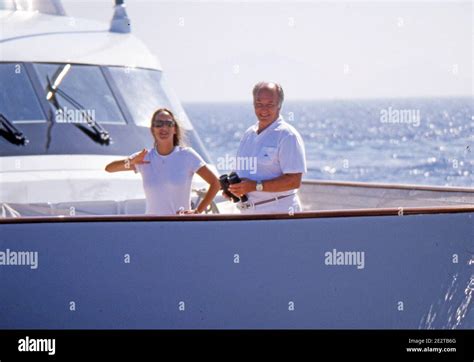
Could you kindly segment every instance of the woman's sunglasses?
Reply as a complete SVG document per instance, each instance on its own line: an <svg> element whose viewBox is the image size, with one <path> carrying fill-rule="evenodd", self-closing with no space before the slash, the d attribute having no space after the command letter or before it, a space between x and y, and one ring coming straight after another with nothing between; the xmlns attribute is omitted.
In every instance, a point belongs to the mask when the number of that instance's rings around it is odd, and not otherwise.
<svg viewBox="0 0 474 362"><path fill-rule="evenodd" d="M164 127L165 125L169 128L172 128L175 124L175 122L174 121L164 120L157 120L152 122L152 126L158 128Z"/></svg>

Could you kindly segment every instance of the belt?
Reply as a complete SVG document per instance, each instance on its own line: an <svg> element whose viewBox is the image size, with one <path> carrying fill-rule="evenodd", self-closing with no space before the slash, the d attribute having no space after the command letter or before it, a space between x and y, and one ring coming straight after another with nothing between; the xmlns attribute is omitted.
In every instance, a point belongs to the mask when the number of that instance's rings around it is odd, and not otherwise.
<svg viewBox="0 0 474 362"><path fill-rule="evenodd" d="M253 203L249 201L245 202L241 202L236 205L239 209L247 209L253 207L271 202L273 202L290 196L294 196L296 194L291 194L287 195L284 195L276 197L266 200L254 203Z"/></svg>

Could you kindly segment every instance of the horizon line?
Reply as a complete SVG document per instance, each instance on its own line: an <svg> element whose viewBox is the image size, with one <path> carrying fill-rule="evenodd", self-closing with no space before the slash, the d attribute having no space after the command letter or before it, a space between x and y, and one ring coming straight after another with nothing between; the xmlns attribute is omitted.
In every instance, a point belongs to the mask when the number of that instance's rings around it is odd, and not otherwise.
<svg viewBox="0 0 474 362"><path fill-rule="evenodd" d="M284 100L284 102L313 102L336 101L371 101L394 100L415 100L438 99L459 99L464 98L468 99L470 98L474 99L474 94L469 95L446 95L424 96L398 96L376 97L361 97L347 98L343 97L323 98L289 98ZM208 103L245 103L247 102L252 103L251 95L248 99L220 100L181 100L181 103L185 104Z"/></svg>

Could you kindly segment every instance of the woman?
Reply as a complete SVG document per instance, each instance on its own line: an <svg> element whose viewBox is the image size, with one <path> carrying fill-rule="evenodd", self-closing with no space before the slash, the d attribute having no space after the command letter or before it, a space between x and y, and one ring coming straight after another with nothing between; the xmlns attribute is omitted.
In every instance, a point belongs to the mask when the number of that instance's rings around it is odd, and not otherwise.
<svg viewBox="0 0 474 362"><path fill-rule="evenodd" d="M161 108L154 112L151 123L151 132L155 142L154 148L149 150L144 149L130 156L126 159L112 162L106 166L105 170L109 172L127 171L132 170L141 174L146 198L146 213L158 215L189 214L199 214L206 210L220 188L219 180L209 168L201 157L191 148L182 146L182 131L173 113L169 109ZM210 187L206 195L194 210L190 210L191 190L191 184L194 173L196 173L209 183Z"/></svg>

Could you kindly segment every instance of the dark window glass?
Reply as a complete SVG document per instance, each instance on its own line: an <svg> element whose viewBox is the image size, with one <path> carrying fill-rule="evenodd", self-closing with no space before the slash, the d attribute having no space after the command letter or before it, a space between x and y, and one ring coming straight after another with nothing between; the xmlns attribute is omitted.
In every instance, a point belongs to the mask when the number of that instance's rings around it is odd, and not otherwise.
<svg viewBox="0 0 474 362"><path fill-rule="evenodd" d="M0 113L4 114L9 120L16 123L23 122L45 122L45 116L42 112L38 98L35 94L23 64L7 63L0 63L0 78L2 81L0 88Z"/></svg>
<svg viewBox="0 0 474 362"><path fill-rule="evenodd" d="M79 103L88 114L93 116L94 120L100 123L124 124L125 120L110 89L107 84L102 72L98 66L75 65L71 65L69 69L65 69L63 64L35 64L34 66L39 76L42 86L45 90L45 97L47 92L47 75L53 84L55 79L63 79L58 83L58 88L62 90L69 96ZM69 111L73 111L77 109L67 100L57 93L57 99L60 105ZM59 78L56 77L61 74Z"/></svg>

